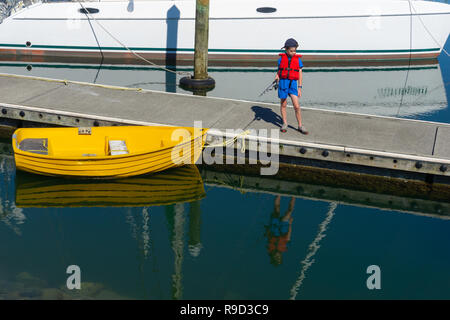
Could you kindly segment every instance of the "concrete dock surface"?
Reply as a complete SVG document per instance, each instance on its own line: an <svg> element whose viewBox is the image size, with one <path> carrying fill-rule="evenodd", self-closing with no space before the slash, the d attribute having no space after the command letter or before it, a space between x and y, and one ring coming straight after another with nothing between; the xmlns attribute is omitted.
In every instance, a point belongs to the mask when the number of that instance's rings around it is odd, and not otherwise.
<svg viewBox="0 0 450 320"><path fill-rule="evenodd" d="M282 123L278 104L273 104L217 98L97 85L66 81L0 74L0 100L1 118L14 119L61 125L91 126L115 123L121 124L194 126L194 121L202 121L203 127L216 128L209 133L213 136L226 129L279 129ZM303 158L432 174L450 176L450 124L367 115L302 108L303 125L308 129L309 135L304 135L298 132L293 108L288 108L288 119L290 126L286 133L279 133L280 155ZM258 139L247 135L246 139Z"/></svg>

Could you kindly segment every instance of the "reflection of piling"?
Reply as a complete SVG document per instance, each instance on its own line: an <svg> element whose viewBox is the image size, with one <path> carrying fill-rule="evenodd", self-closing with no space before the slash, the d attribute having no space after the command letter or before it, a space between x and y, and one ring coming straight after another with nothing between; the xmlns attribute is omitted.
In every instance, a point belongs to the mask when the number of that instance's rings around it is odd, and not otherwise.
<svg viewBox="0 0 450 320"><path fill-rule="evenodd" d="M177 300L182 298L182 272L183 252L184 242L183 244L185 218L184 217L184 204L176 204L174 207L175 211L174 220L173 233L172 244L172 248L174 252L174 273L172 277L173 299Z"/></svg>
<svg viewBox="0 0 450 320"><path fill-rule="evenodd" d="M206 90L214 88L216 82L210 77L209 77L207 72L208 66L208 46L209 24L209 0L196 0L196 10L195 33L194 71L194 77L185 77L180 80L180 86L185 89L189 90L200 89Z"/></svg>
<svg viewBox="0 0 450 320"><path fill-rule="evenodd" d="M200 209L201 201L195 201L190 204L189 223L189 238L188 245L190 255L194 257L198 257L202 248L200 233L201 235L201 207Z"/></svg>

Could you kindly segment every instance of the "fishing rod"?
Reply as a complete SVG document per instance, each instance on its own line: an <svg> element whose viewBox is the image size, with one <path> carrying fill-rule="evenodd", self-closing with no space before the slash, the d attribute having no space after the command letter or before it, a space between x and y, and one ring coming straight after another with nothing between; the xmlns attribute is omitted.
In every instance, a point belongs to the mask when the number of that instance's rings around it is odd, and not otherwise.
<svg viewBox="0 0 450 320"><path fill-rule="evenodd" d="M279 81L275 80L259 95L259 97L268 92L272 90L273 89L278 89L278 82Z"/></svg>

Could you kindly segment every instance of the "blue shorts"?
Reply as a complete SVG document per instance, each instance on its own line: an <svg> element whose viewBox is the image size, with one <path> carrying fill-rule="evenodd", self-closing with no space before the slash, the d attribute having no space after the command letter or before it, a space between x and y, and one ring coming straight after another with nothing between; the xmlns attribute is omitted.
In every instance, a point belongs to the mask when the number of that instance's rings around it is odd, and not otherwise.
<svg viewBox="0 0 450 320"><path fill-rule="evenodd" d="M298 85L297 80L281 79L280 78L278 85L278 97L281 99L285 99L291 94L298 96Z"/></svg>
<svg viewBox="0 0 450 320"><path fill-rule="evenodd" d="M289 222L285 221L282 221L278 218L272 218L270 229L271 233L275 236L280 236L285 234L288 233L289 229Z"/></svg>

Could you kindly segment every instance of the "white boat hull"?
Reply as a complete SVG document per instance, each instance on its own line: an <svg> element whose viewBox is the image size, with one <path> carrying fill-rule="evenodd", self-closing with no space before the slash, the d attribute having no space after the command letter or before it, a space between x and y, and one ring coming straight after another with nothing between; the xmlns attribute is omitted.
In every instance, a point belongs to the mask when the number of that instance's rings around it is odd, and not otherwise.
<svg viewBox="0 0 450 320"><path fill-rule="evenodd" d="M379 0L370 1L352 0L333 1L327 0L276 1L270 0L258 1L210 0L209 42L209 60L211 65L244 64L272 64L287 38L294 37L300 44L299 51L303 56L303 62L322 61L394 61L414 59L434 59L439 55L448 36L450 28L450 5L425 1ZM38 3L18 11L0 23L0 54L2 61L12 58L52 61L57 58L74 61L93 62L118 60L124 62L135 63L140 60L127 49L131 49L145 58L168 64L192 64L194 49L195 17L195 0L185 1L137 1L132 3L125 1ZM78 11L83 7L98 9L97 13L87 15ZM256 10L262 7L276 8L274 13L261 13Z"/></svg>

